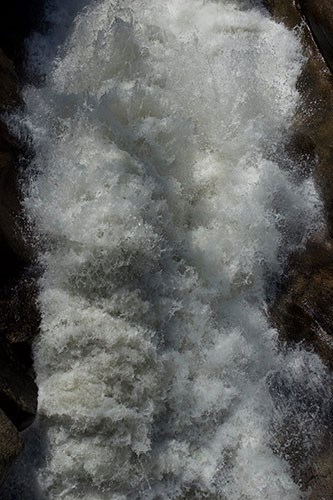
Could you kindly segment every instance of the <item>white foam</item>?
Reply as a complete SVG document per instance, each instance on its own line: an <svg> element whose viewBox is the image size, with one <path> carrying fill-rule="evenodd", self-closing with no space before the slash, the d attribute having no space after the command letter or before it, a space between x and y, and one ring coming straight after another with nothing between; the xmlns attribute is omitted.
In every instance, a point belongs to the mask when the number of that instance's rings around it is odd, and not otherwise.
<svg viewBox="0 0 333 500"><path fill-rule="evenodd" d="M49 444L47 459L38 472L40 487L52 499L176 499L196 489L200 498L273 500L301 498L300 490L291 477L289 465L271 450L272 430L291 410L280 392L271 397L268 380L276 375L288 377L291 392L301 364L307 392L316 391L324 376L317 358L300 350L282 356L275 346L276 332L269 326L265 312L265 274L279 271L284 254L302 242L319 217L317 196L311 179L295 185L284 167L269 157L268 150L283 140L300 99L295 86L303 60L298 38L257 9L245 8L240 2L184 0L91 1L72 21L77 3L68 3L68 22L62 18L66 3L59 0L48 7L53 30L32 40L30 49L34 71L47 72L43 86L25 88L26 120L36 152L24 205L44 249L39 258L45 267L39 300L42 313L41 334L33 347L39 392L40 427L45 430ZM317 384L308 381L310 371L317 373Z"/></svg>

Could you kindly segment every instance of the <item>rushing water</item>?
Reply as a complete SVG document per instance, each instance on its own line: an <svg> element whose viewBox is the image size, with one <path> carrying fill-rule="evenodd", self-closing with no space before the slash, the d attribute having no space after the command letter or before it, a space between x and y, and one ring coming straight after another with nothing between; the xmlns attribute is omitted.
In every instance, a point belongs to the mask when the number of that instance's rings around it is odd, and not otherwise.
<svg viewBox="0 0 333 500"><path fill-rule="evenodd" d="M39 392L39 431L43 437L44 456L36 470L41 498L101 500L169 499L290 500L303 497L292 477L290 466L279 451L279 436L305 453L310 450L320 424L311 418L318 413L318 394L323 391L325 373L317 357L300 349L279 353L276 344L277 332L268 324L266 296L267 280L280 271L287 254L304 240L320 219L320 205L311 179L296 180L290 175L291 163L281 151L300 98L295 85L304 60L297 36L271 20L263 10L240 1L164 0L75 1L54 0L47 5L48 33L34 36L30 43L30 70L40 83L25 88L26 111L23 120L31 136L36 155L24 185L26 211L40 248L40 262L45 272L40 282L41 333L33 347ZM293 419L293 431L288 430L287 420Z"/></svg>

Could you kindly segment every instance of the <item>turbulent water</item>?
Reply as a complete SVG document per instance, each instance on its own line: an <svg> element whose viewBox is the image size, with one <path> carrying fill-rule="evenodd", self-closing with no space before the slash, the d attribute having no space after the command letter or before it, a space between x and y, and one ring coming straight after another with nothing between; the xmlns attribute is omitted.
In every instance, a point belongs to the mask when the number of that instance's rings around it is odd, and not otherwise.
<svg viewBox="0 0 333 500"><path fill-rule="evenodd" d="M47 7L48 32L34 36L30 42L30 72L39 83L25 87L24 127L29 131L36 154L24 185L26 211L39 246L43 276L40 282L41 333L33 347L39 392L39 431L43 438L43 456L35 470L41 498L101 500L169 499L290 500L303 497L281 448L297 446L307 454L316 438L319 393L323 392L325 374L318 357L301 349L280 353L276 345L277 332L269 325L266 312L268 280L279 273L288 253L303 242L320 220L320 204L311 179L296 179L282 146L299 102L296 81L304 61L297 36L271 20L263 10L240 1L158 0L53 1Z"/></svg>

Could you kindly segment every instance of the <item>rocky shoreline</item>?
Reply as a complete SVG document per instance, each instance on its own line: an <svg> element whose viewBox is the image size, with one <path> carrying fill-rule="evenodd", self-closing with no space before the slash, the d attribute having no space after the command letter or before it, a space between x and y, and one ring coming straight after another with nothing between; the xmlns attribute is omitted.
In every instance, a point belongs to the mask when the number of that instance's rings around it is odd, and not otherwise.
<svg viewBox="0 0 333 500"><path fill-rule="evenodd" d="M312 166L317 185L321 191L325 209L326 229L320 229L302 252L291 256L288 268L270 310L271 321L278 328L282 346L301 343L316 351L331 370L333 369L333 338L331 305L333 300L333 76L333 7L329 0L300 0L296 3L291 0L264 0L265 5L274 17L300 33L307 60L298 84L303 99L294 121L293 134L287 146L287 153L304 169L296 174L302 176L310 175ZM21 226L23 217L16 175L27 157L27 149L10 134L4 120L0 118L0 369L0 482L24 446L19 433L33 422L37 406L37 389L32 368L31 343L38 331L39 319L35 273ZM0 22L0 110L3 114L23 105L20 95L20 82L25 74L22 68L24 40L41 16L42 0L27 2L16 0L4 8L5 13ZM295 478L302 481L304 489L311 488L310 500L333 498L333 439L329 430L323 438L324 443L310 466L291 457L295 465Z"/></svg>
<svg viewBox="0 0 333 500"><path fill-rule="evenodd" d="M291 256L279 290L270 309L270 317L273 324L278 329L282 347L300 344L312 351L316 351L331 372L333 368L333 315L332 311L333 291L333 75L333 4L328 0L299 0L295 2L288 0L266 0L265 4L273 17L299 33L307 61L298 81L298 87L303 98L293 123L293 133L287 146L288 153L305 170L297 175L308 175L307 168L312 164L316 185L321 193L324 206L325 228L321 227L307 243L304 250ZM301 457L291 452L288 458L294 469L295 479L302 483L304 490L310 491L309 500L327 500L333 498L333 412L327 418L327 429L318 446L317 453L309 460L308 456Z"/></svg>
<svg viewBox="0 0 333 500"><path fill-rule="evenodd" d="M298 165L313 164L314 168L313 175L323 198L326 228L321 228L308 243L304 251L290 258L289 268L277 300L271 310L272 317L280 332L282 339L295 342L304 341L313 347L329 365L333 367L332 313L330 307L333 296L333 86L333 77L322 55L327 53L327 44L317 46L307 23L307 15L311 21L317 10L317 1L301 0L297 6L289 0L266 0L266 5L274 17L300 33L307 60L298 82L298 86L302 96L302 102L294 119L293 134L287 147L289 153ZM322 0L320 12L324 22L333 22L333 6ZM319 27L321 18L317 17L317 39L320 44ZM333 31L331 31L331 42L333 45Z"/></svg>

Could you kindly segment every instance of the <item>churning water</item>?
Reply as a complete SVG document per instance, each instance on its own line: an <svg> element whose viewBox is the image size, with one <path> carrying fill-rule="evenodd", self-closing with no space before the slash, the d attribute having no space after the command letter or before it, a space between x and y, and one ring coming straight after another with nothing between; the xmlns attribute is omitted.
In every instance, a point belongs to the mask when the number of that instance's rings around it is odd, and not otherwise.
<svg viewBox="0 0 333 500"><path fill-rule="evenodd" d="M318 422L310 423L319 408L313 403L323 389L325 373L318 358L300 348L283 354L276 347L277 332L268 324L266 294L269 276L279 273L287 253L303 242L320 218L320 205L311 178L296 181L290 174L290 161L280 152L300 99L295 84L304 60L297 36L271 20L262 9L237 0L122 0L75 1L53 0L47 5L48 33L34 36L30 43L30 69L40 82L25 89L26 112L24 116L36 153L24 186L26 211L40 246L40 261L45 271L40 282L41 333L33 348L39 393L39 427L44 435L45 455L36 473L42 498L77 500L191 499L263 500L298 499L303 495L293 480L290 466L279 451L278 436L308 453L318 430ZM293 419L293 434L288 429L287 420Z"/></svg>

